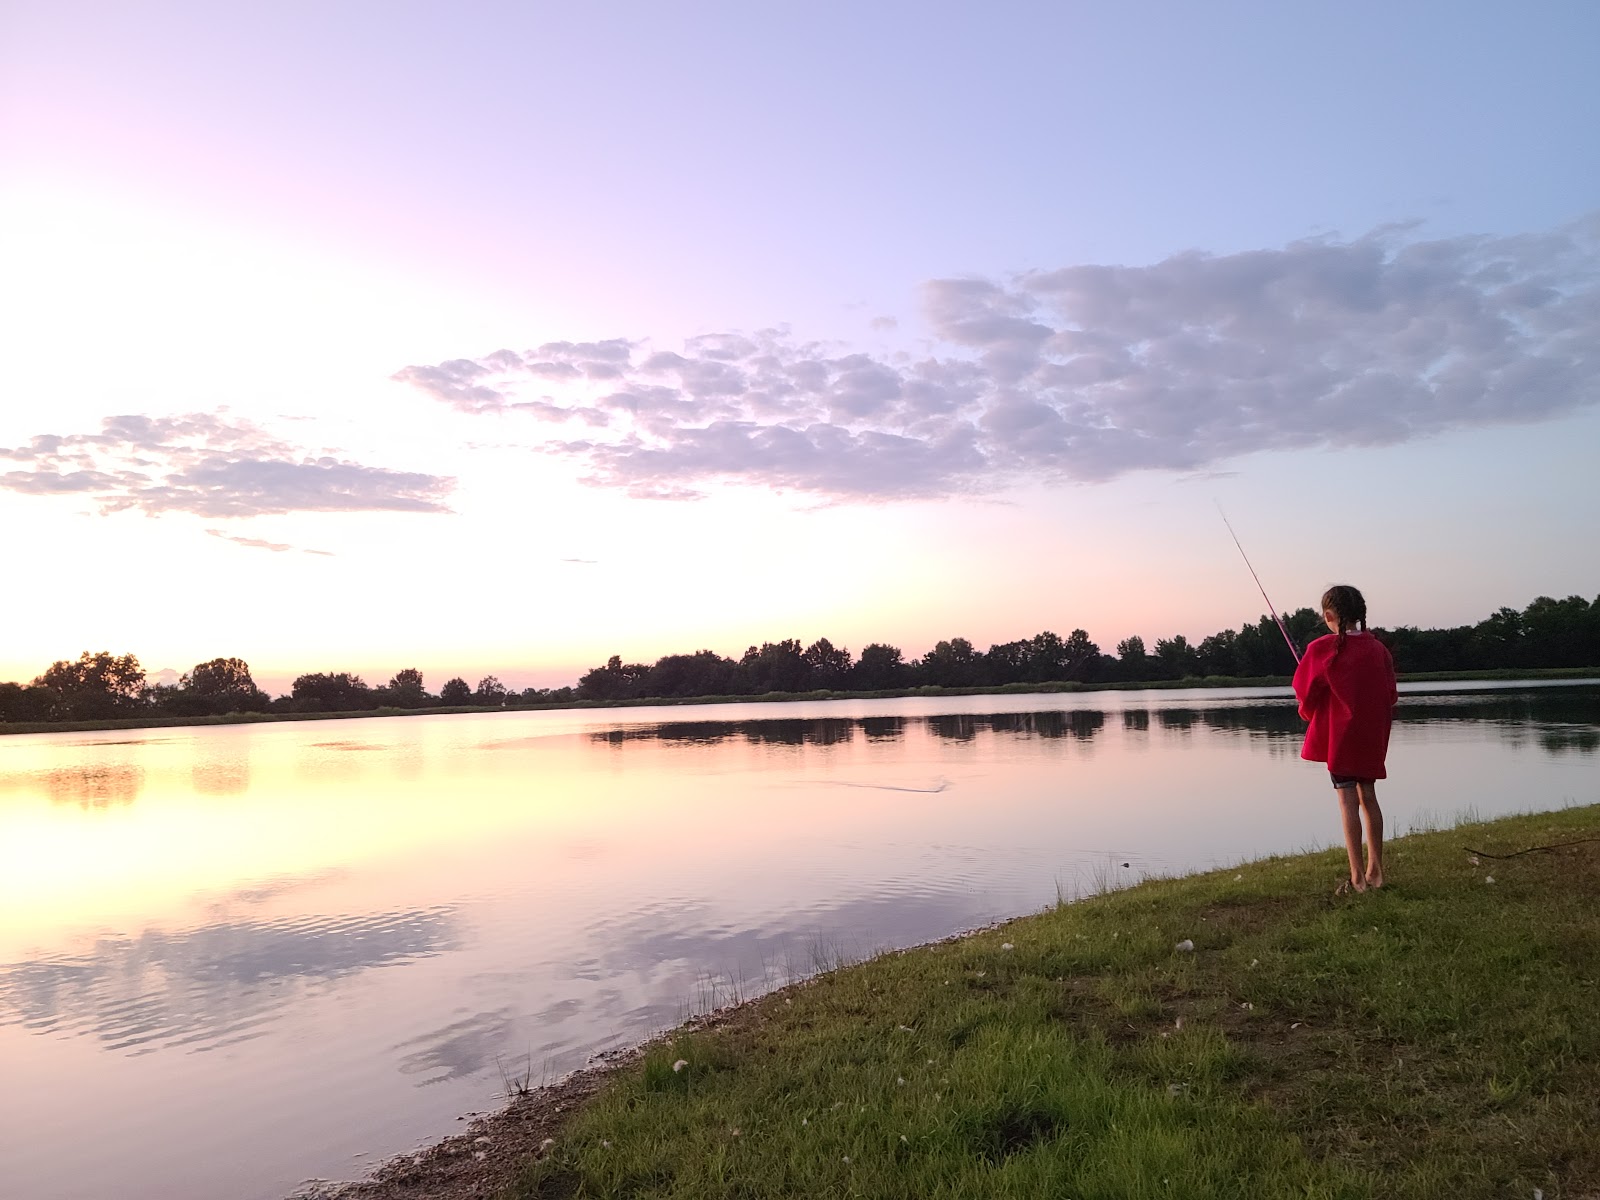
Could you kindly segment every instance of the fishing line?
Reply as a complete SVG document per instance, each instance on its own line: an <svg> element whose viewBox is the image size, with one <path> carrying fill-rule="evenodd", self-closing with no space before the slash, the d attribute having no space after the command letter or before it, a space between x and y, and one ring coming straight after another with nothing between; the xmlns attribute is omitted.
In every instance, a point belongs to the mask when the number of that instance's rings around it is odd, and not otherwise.
<svg viewBox="0 0 1600 1200"><path fill-rule="evenodd" d="M1265 592L1260 580L1225 514L1221 508L1219 501L1214 501L1222 518L1257 586L1297 664L1300 662L1301 656L1283 621Z"/></svg>

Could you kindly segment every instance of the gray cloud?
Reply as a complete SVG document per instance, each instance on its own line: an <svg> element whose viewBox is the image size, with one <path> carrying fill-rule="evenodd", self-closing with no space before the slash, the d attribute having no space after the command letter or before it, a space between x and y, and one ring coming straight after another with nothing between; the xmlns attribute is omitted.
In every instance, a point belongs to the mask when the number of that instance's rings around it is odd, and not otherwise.
<svg viewBox="0 0 1600 1200"><path fill-rule="evenodd" d="M1135 470L1204 471L1256 451L1395 444L1452 430L1549 419L1600 400L1600 218L1599 214L1545 235L1421 239L1414 226L1388 226L1346 242L1323 237L1229 256L1187 252L1148 266L1075 266L996 279L935 280L924 286L925 310L939 349L925 358L842 353L779 330L703 335L674 352L627 340L565 344L404 369L395 376L464 412L517 411L562 428L539 448L583 463L589 482L651 497L689 498L717 480L769 485L840 498L931 496L991 491L1018 481L1104 481Z"/></svg>
<svg viewBox="0 0 1600 1200"><path fill-rule="evenodd" d="M388 470L310 453L280 440L248 421L203 413L169 417L126 415L105 418L98 434L38 435L25 445L0 449L0 467L8 460L17 466L0 472L0 488L26 494L81 494L93 497L106 512L133 508L152 514L176 510L219 519L296 511L387 511L442 512L455 481L440 476ZM271 549L289 548L255 539L229 538L242 544Z"/></svg>

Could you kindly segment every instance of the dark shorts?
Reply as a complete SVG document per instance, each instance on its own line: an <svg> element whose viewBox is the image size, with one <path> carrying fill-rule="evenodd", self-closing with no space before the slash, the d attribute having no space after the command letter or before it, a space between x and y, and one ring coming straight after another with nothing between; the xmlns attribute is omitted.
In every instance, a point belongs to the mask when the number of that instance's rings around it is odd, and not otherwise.
<svg viewBox="0 0 1600 1200"><path fill-rule="evenodd" d="M1356 787L1358 783L1370 784L1376 782L1371 778L1365 778L1336 774L1330 771L1330 778L1335 789L1342 790Z"/></svg>

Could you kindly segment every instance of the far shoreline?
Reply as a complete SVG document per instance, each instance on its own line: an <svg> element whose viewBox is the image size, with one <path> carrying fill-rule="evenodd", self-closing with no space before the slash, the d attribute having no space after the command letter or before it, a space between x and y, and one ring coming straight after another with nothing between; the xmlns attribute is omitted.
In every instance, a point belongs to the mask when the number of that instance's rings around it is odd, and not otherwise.
<svg viewBox="0 0 1600 1200"><path fill-rule="evenodd" d="M781 704L826 701L986 695L1044 694L1280 687L1291 686L1290 675L1250 677L1210 676L1169 680L1020 683L995 686L955 687L937 685L881 690L821 690L740 695L641 698L618 700L573 700L533 704L434 706L411 708L383 707L367 710L327 712L244 712L199 716L158 716L41 722L0 722L0 736L288 722L470 714L737 704ZM1399 675L1401 683L1452 682L1487 682L1600 679L1600 667L1578 667L1444 672L1416 672Z"/></svg>

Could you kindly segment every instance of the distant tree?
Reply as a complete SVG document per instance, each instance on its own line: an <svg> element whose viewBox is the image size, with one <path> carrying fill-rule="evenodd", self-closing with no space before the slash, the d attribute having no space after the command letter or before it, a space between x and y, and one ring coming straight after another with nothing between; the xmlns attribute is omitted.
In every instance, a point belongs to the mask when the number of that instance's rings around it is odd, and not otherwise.
<svg viewBox="0 0 1600 1200"><path fill-rule="evenodd" d="M983 683L994 687L1023 681L1026 677L1027 641L1013 641L1002 644L992 644L982 657L981 674Z"/></svg>
<svg viewBox="0 0 1600 1200"><path fill-rule="evenodd" d="M59 718L95 719L130 713L140 706L146 675L134 654L115 656L102 650L94 655L84 651L76 662L64 660L58 661L33 681L35 686L49 690L53 697L52 711Z"/></svg>
<svg viewBox="0 0 1600 1200"><path fill-rule="evenodd" d="M708 696L733 694L737 663L709 650L700 650L691 655L669 655L658 660L638 686L637 695L656 697Z"/></svg>
<svg viewBox="0 0 1600 1200"><path fill-rule="evenodd" d="M372 707L374 703L372 689L357 675L341 672L337 673L312 673L299 676L293 681L291 693L292 706L295 711L318 712L361 711Z"/></svg>
<svg viewBox="0 0 1600 1200"><path fill-rule="evenodd" d="M1087 682L1097 678L1100 656L1099 646L1091 640L1086 631L1080 628L1072 630L1063 646L1063 678L1072 681Z"/></svg>
<svg viewBox="0 0 1600 1200"><path fill-rule="evenodd" d="M920 677L923 683L951 687L969 687L978 684L980 671L980 657L970 642L963 637L939 642L923 656L918 665Z"/></svg>
<svg viewBox="0 0 1600 1200"><path fill-rule="evenodd" d="M1523 640L1523 621L1521 612L1508 607L1502 607L1475 627L1473 633L1476 665L1493 668L1512 667L1520 660Z"/></svg>
<svg viewBox="0 0 1600 1200"><path fill-rule="evenodd" d="M1118 643L1117 649L1118 667L1118 675L1125 680L1138 681L1150 678L1151 667L1144 640L1140 636L1134 635Z"/></svg>
<svg viewBox="0 0 1600 1200"><path fill-rule="evenodd" d="M392 677L385 689L387 702L397 707L408 708L424 707L431 699L425 689L423 673L414 668L407 668L399 671Z"/></svg>
<svg viewBox="0 0 1600 1200"><path fill-rule="evenodd" d="M0 722L25 722L46 721L52 719L56 696L50 689L42 686L26 686L13 682L0 683Z"/></svg>
<svg viewBox="0 0 1600 1200"><path fill-rule="evenodd" d="M1184 636L1180 634L1170 639L1157 639L1155 656L1161 665L1161 673L1164 678L1175 679L1197 675L1199 671L1199 661L1197 653Z"/></svg>
<svg viewBox="0 0 1600 1200"><path fill-rule="evenodd" d="M740 662L738 674L740 690L748 694L762 694L770 692L794 692L808 690L810 686L810 664L806 661L800 642L795 639L786 639L776 643L763 643L759 649L754 646L749 647Z"/></svg>
<svg viewBox="0 0 1600 1200"><path fill-rule="evenodd" d="M846 648L837 648L826 638L820 638L805 650L802 656L809 669L809 683L812 688L841 689L847 686L852 665L851 653Z"/></svg>
<svg viewBox="0 0 1600 1200"><path fill-rule="evenodd" d="M898 648L887 644L873 643L864 648L852 671L852 686L862 690L886 690L904 687L907 681L908 668L903 659L902 651Z"/></svg>
<svg viewBox="0 0 1600 1200"><path fill-rule="evenodd" d="M255 685L247 663L237 658L217 658L197 665L180 678L179 689L206 712L216 713L266 711L270 698Z"/></svg>
<svg viewBox="0 0 1600 1200"><path fill-rule="evenodd" d="M454 677L446 682L441 688L440 697L441 703L448 706L459 706L471 703L472 689L462 677Z"/></svg>
<svg viewBox="0 0 1600 1200"><path fill-rule="evenodd" d="M486 707L502 707L506 702L509 690L494 676L490 675L482 678L472 696L472 703Z"/></svg>
<svg viewBox="0 0 1600 1200"><path fill-rule="evenodd" d="M640 694L640 690L651 669L641 664L624 664L619 656L612 655L605 666L592 669L579 680L576 694L582 699L611 701L635 698Z"/></svg>

